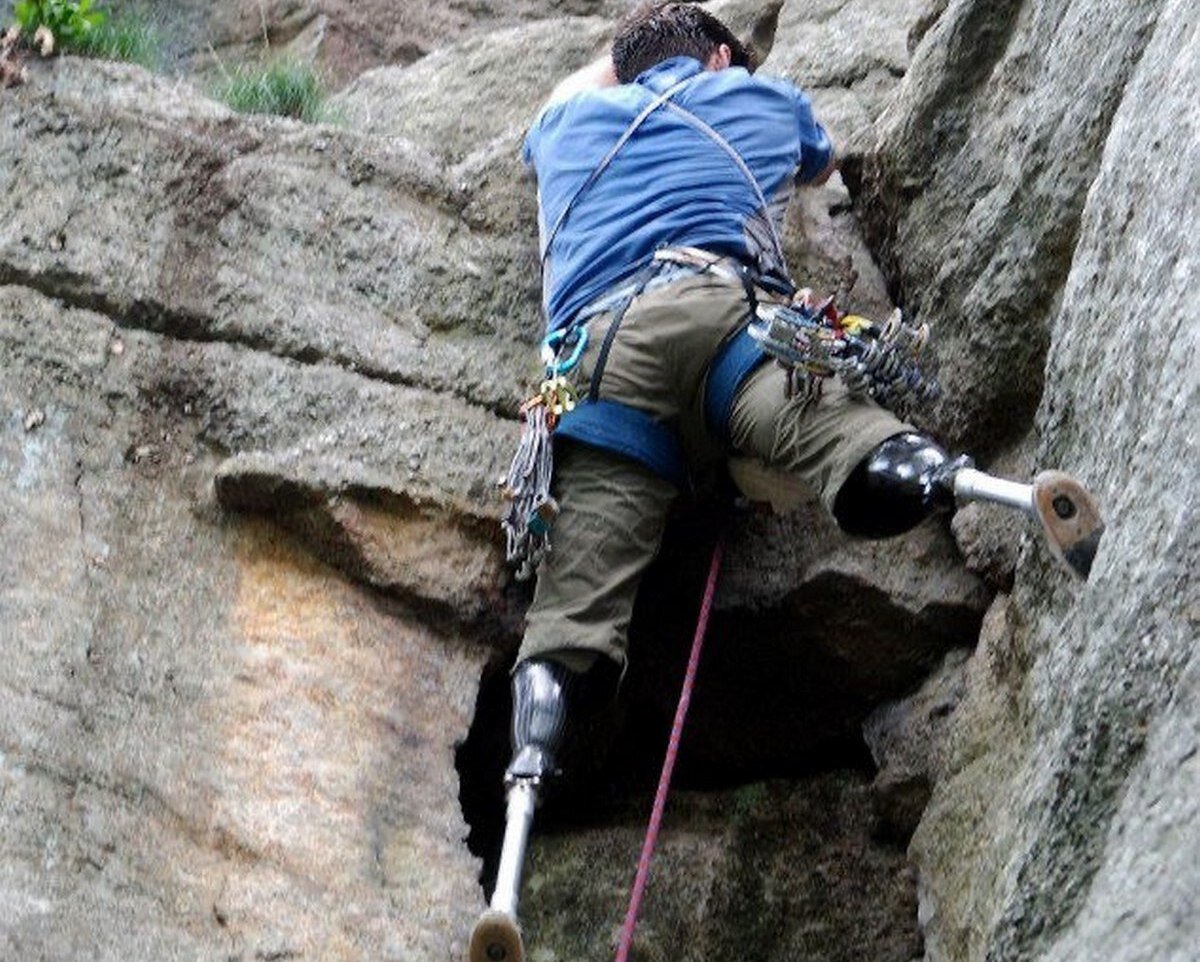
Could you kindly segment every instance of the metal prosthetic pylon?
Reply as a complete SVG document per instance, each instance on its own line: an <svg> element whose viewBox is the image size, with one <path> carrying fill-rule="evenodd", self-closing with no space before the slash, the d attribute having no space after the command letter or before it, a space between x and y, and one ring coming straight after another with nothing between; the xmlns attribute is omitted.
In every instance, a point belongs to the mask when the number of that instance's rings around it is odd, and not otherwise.
<svg viewBox="0 0 1200 962"><path fill-rule="evenodd" d="M953 493L959 502L984 501L1016 508L1039 521L1047 543L1054 557L1077 577L1084 579L1088 577L1105 527L1094 498L1078 480L1061 471L1046 471L1037 475L1032 484L1024 484L995 477L972 468L960 468L953 475Z"/></svg>
<svg viewBox="0 0 1200 962"><path fill-rule="evenodd" d="M525 962L525 952L517 916L521 883L529 837L535 811L539 801L539 781L531 778L516 778L511 781L507 790L506 823L496 883L488 908L481 914L472 931L469 945L468 962Z"/></svg>
<svg viewBox="0 0 1200 962"><path fill-rule="evenodd" d="M568 663L569 651L563 650L558 658L534 657L519 661L512 673L512 758L505 772L506 804L506 824L496 882L488 909L479 918L471 935L468 962L524 962L525 955L517 914L522 876L534 813L548 787L563 774L558 763L569 736L569 705L574 704L576 713L586 709L599 692L608 691L608 680L617 681L615 661L606 672L596 659L575 655L575 667Z"/></svg>

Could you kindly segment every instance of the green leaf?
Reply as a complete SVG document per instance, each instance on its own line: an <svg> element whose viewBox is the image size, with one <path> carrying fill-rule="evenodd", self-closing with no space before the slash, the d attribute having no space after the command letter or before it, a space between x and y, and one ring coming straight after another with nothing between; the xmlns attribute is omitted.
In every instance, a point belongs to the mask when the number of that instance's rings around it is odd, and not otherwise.
<svg viewBox="0 0 1200 962"><path fill-rule="evenodd" d="M15 10L15 14L20 25L23 31L27 31L36 27L38 11L38 4L32 0L22 0L16 4Z"/></svg>

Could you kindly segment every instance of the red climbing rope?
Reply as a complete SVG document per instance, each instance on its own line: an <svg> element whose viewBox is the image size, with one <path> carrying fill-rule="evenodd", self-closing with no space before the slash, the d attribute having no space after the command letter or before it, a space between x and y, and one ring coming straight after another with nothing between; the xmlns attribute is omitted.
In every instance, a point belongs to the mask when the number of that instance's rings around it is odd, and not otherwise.
<svg viewBox="0 0 1200 962"><path fill-rule="evenodd" d="M648 879L650 865L656 844L683 729L699 664L699 659L706 632L723 553L723 539L719 539L714 549L706 587L680 695L652 810L638 865L629 905L620 935L615 962L627 962L642 900Z"/></svg>

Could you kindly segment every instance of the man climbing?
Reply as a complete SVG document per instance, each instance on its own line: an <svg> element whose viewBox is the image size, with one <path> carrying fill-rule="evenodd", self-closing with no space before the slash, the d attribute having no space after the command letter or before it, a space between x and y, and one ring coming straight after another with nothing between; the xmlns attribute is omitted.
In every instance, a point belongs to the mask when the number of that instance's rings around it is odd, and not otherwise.
<svg viewBox="0 0 1200 962"><path fill-rule="evenodd" d="M835 151L802 92L786 81L751 74L751 54L726 26L690 2L644 3L618 24L610 54L557 86L527 135L523 155L538 179L548 379L526 420L554 430L553 498L541 494L529 515L509 523L510 543L539 542L552 521L553 550L540 557L536 590L513 676L513 755L507 770L508 820L495 893L472 937L471 962L523 959L515 917L525 846L536 803L546 785L561 776L562 752L571 723L612 697L626 660L627 631L639 580L657 551L669 507L691 474L733 454L806 481L845 532L881 538L904 532L958 497L984 497L1031 509L1030 488L989 478L836 377L797 390L796 372L774 362L745 332L756 311L794 301L778 230L793 184L821 184L836 168Z"/></svg>

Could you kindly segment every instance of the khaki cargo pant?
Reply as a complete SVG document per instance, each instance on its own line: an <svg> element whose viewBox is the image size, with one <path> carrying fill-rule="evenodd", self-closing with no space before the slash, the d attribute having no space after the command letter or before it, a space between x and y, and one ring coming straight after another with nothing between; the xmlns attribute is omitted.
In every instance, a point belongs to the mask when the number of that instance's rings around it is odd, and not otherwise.
<svg viewBox="0 0 1200 962"><path fill-rule="evenodd" d="M785 370L775 363L764 364L743 384L735 399L730 428L733 452L708 435L703 416L703 387L708 365L722 340L744 320L748 307L742 283L712 271L684 277L646 292L631 303L613 341L601 381L600 396L634 406L677 430L689 462L696 467L732 453L758 459L769 467L804 480L829 510L846 476L879 442L911 428L872 402L849 397L837 379L830 379L815 404L787 395ZM677 493L674 486L631 460L585 445L564 442L556 447L554 495L562 509L551 532L552 551L540 568L519 659L550 655L579 668L587 663L586 652L600 652L625 667L629 621L640 578L658 550L668 511ZM585 392L612 314L598 314L588 322L588 347L572 377L581 394Z"/></svg>

